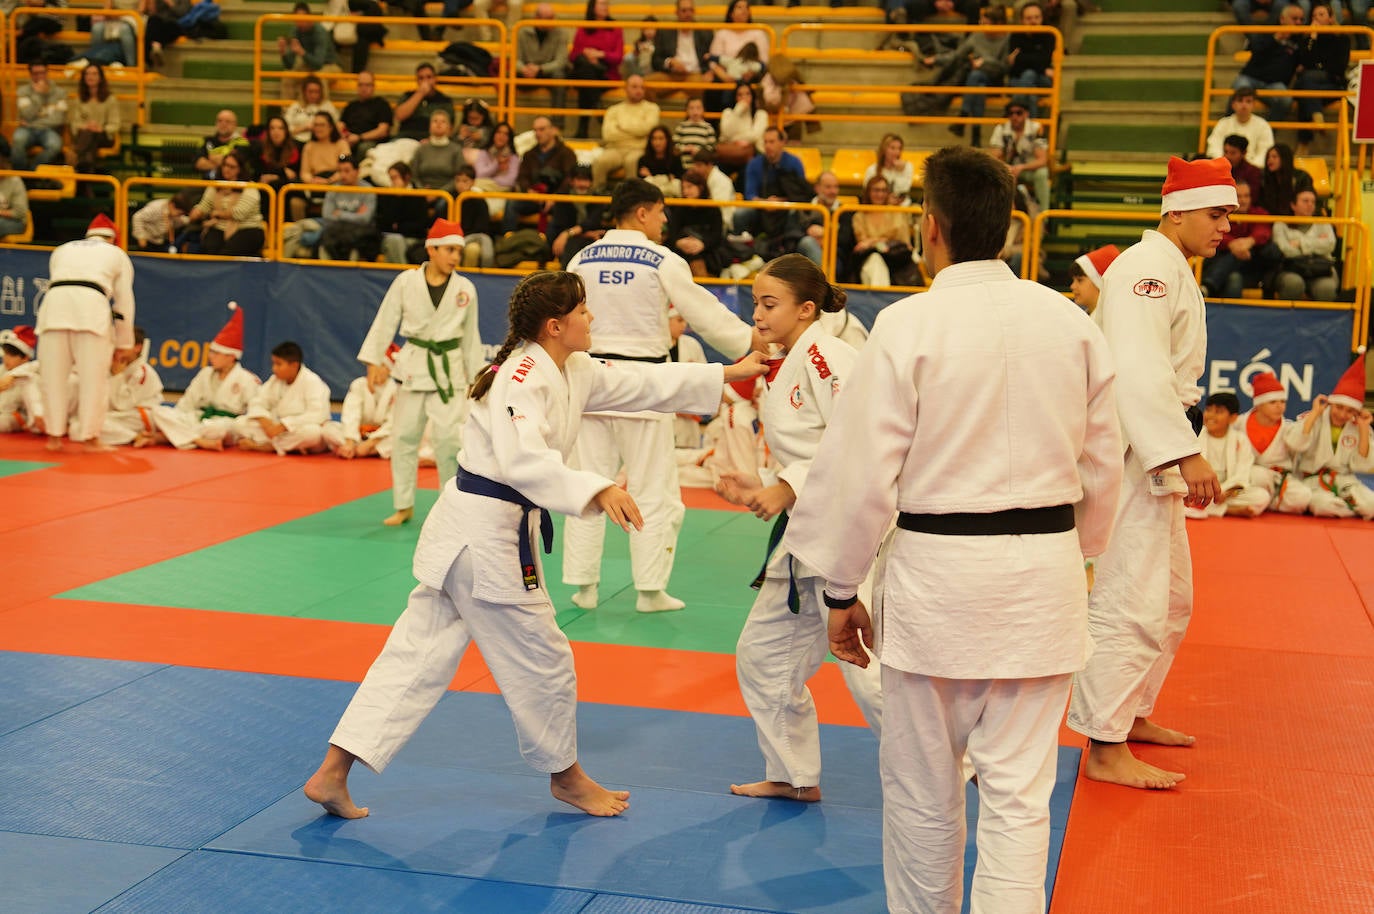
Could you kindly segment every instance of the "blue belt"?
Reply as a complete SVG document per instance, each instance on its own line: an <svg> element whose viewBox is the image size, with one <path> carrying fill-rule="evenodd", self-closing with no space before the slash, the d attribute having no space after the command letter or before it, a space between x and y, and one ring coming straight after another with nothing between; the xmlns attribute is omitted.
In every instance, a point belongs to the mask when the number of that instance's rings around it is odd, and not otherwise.
<svg viewBox="0 0 1374 914"><path fill-rule="evenodd" d="M766 577L767 568L774 552L783 538L788 522L788 514L785 510L777 516L770 532L767 549L763 565L751 585L753 589L761 589ZM800 607L799 594L796 582L791 556L787 557L789 583L787 601L790 611L795 614L799 614Z"/></svg>
<svg viewBox="0 0 1374 914"><path fill-rule="evenodd" d="M519 536L519 558L524 585L527 591L539 589L538 573L530 536L528 517L532 511L540 511L540 530L544 553L548 555L551 551L553 536L553 524L549 512L526 498L514 488L459 468L455 480L458 491L492 498L514 504L523 508Z"/></svg>

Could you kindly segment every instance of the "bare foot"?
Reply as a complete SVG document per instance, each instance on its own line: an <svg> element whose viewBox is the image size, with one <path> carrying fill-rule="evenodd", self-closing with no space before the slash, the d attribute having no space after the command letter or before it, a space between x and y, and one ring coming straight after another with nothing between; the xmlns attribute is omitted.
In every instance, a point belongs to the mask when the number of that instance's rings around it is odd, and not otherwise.
<svg viewBox="0 0 1374 914"><path fill-rule="evenodd" d="M140 434L134 440L132 444L133 448L146 448L156 443L154 438L148 435Z"/></svg>
<svg viewBox="0 0 1374 914"><path fill-rule="evenodd" d="M215 451L222 451L224 447L223 439L215 438L202 438L195 439L194 444L196 448Z"/></svg>
<svg viewBox="0 0 1374 914"><path fill-rule="evenodd" d="M250 438L245 437L238 440L237 445L239 450L254 452L270 452L276 449L269 443L259 443Z"/></svg>
<svg viewBox="0 0 1374 914"><path fill-rule="evenodd" d="M1145 718L1136 718L1134 723L1127 737L1127 742L1141 742L1167 746L1178 746L1185 747L1192 746L1195 742L1195 737L1167 728L1162 727Z"/></svg>
<svg viewBox="0 0 1374 914"><path fill-rule="evenodd" d="M354 805L348 790L347 777L355 758L351 753L331 744L319 769L305 784L303 791L307 798L323 806L328 813L345 819L355 819L369 816L369 808Z"/></svg>
<svg viewBox="0 0 1374 914"><path fill-rule="evenodd" d="M413 518L414 512L413 508L406 508L404 509L397 509L394 513L383 520L383 524L389 526L399 526L408 522Z"/></svg>
<svg viewBox="0 0 1374 914"><path fill-rule="evenodd" d="M63 438L50 436L45 443L45 449L49 451L61 451L63 448Z"/></svg>
<svg viewBox="0 0 1374 914"><path fill-rule="evenodd" d="M608 791L588 776L577 762L570 768L550 776L552 795L557 799L575 807L590 815L599 816L617 816L629 807L629 791Z"/></svg>
<svg viewBox="0 0 1374 914"><path fill-rule="evenodd" d="M1148 764L1134 757L1126 743L1111 744L1091 741L1083 774L1089 779L1143 789L1170 789L1187 777L1182 773L1167 771Z"/></svg>
<svg viewBox="0 0 1374 914"><path fill-rule="evenodd" d="M804 802L817 802L821 800L821 792L819 786L803 787L795 787L785 782L763 781L741 785L731 784L730 789L731 793L738 796L778 798Z"/></svg>
<svg viewBox="0 0 1374 914"><path fill-rule="evenodd" d="M83 447L83 451L87 453L107 453L115 451L117 448L112 445L103 443L97 440L92 440L84 443Z"/></svg>

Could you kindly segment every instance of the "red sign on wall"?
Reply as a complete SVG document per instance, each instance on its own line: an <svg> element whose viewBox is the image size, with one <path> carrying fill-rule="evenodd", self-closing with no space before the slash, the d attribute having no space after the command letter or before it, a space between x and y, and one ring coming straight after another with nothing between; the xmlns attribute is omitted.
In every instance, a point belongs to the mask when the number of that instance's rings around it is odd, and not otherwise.
<svg viewBox="0 0 1374 914"><path fill-rule="evenodd" d="M1359 74L1359 87L1357 93L1353 139L1357 142L1374 142L1374 61L1366 60L1361 63Z"/></svg>

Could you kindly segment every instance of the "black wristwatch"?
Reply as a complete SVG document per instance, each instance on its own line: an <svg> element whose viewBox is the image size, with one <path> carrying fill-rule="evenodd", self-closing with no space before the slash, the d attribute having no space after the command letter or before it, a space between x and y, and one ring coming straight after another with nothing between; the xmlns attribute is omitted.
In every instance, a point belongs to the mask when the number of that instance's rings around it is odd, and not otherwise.
<svg viewBox="0 0 1374 914"><path fill-rule="evenodd" d="M858 602L858 596L854 595L846 598L834 598L827 592L823 592L823 601L826 607L833 610L843 610L851 607Z"/></svg>

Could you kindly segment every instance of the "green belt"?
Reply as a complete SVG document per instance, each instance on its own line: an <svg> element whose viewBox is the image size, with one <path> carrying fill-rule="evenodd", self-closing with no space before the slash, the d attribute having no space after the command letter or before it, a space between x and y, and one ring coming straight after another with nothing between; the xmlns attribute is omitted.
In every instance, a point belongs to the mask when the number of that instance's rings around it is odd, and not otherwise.
<svg viewBox="0 0 1374 914"><path fill-rule="evenodd" d="M459 347L460 339L453 339L434 341L411 337L407 341L427 351L427 363L428 371L436 386L437 392L442 402L446 404L454 395L449 356L449 352ZM436 370L435 355L441 356L446 384L441 384Z"/></svg>
<svg viewBox="0 0 1374 914"><path fill-rule="evenodd" d="M212 406L208 406L203 408L200 414L200 419L203 421L211 418L218 417L237 418L240 414L232 411L220 409Z"/></svg>

